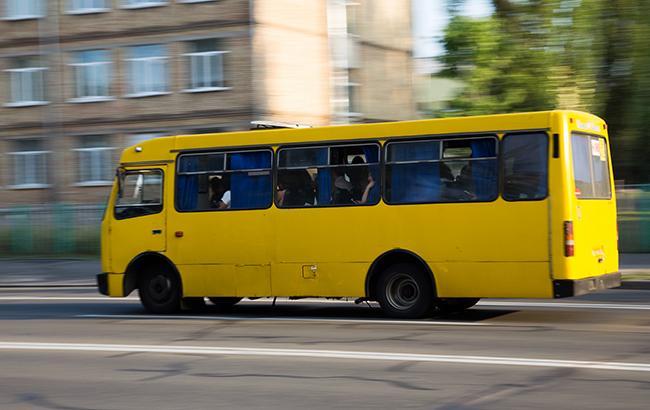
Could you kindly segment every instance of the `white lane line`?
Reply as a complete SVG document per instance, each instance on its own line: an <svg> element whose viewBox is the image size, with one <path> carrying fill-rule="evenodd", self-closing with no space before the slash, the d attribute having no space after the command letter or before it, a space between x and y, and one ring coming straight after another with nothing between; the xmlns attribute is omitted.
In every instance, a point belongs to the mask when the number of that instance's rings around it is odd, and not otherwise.
<svg viewBox="0 0 650 410"><path fill-rule="evenodd" d="M627 304L605 303L596 303L576 302L572 303L562 302L530 302L508 301L480 301L476 306L495 307L532 307L555 308L589 309L603 309L626 310L650 310L650 305L644 304Z"/></svg>
<svg viewBox="0 0 650 410"><path fill-rule="evenodd" d="M478 302L477 306L488 307L520 307L524 308L529 307L552 308L589 309L637 310L650 310L650 304L597 303L579 302L537 302L515 301L503 301L486 300ZM138 296L131 296L123 298L115 298L99 296L0 296L0 301L102 301L106 302L139 301ZM336 300L318 299L310 298L297 300L278 299L277 304L283 303L283 305L292 304L308 303L313 304L338 304L353 305L353 301ZM241 304L254 304L259 305L270 304L272 299L265 299L261 300L246 300L239 303ZM370 303L376 306L375 301Z"/></svg>
<svg viewBox="0 0 650 410"><path fill-rule="evenodd" d="M250 348L187 346L130 345L114 344L43 343L11 342L0 342L0 350L62 351L109 352L185 354L244 356L297 357L327 359L433 362L463 364L498 365L544 367L649 372L650 372L650 363L609 362L603 361L585 361L484 356L446 355L378 352L326 350L294 349Z"/></svg>
<svg viewBox="0 0 650 410"><path fill-rule="evenodd" d="M0 301L49 301L47 300L56 301L107 301L111 302L130 301L139 301L138 297L114 298L104 297L70 296L4 296L0 296Z"/></svg>
<svg viewBox="0 0 650 410"><path fill-rule="evenodd" d="M397 324L420 325L453 326L490 326L490 324L481 322L439 321L419 320L394 320L372 319L339 319L308 317L266 317L244 316L207 316L173 315L168 316L158 315L137 315L85 314L75 316L75 317L84 318L113 319L144 319L173 320L196 320L219 321L260 321L283 322L312 322L335 323L360 324Z"/></svg>

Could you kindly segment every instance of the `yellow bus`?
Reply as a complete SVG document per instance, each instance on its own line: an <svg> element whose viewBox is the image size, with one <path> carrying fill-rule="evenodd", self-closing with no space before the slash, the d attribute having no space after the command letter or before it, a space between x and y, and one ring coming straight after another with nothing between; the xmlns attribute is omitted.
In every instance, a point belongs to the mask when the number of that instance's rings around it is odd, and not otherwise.
<svg viewBox="0 0 650 410"><path fill-rule="evenodd" d="M274 297L322 297L377 301L389 316L406 318L462 310L475 304L479 298L562 298L619 285L616 208L606 123L594 115L572 111L541 112L295 129L282 129L166 137L144 142L124 150L102 225L102 271L97 280L100 293L122 298L137 289L144 307L152 313L167 313L204 304L206 298L223 309L245 298Z"/></svg>

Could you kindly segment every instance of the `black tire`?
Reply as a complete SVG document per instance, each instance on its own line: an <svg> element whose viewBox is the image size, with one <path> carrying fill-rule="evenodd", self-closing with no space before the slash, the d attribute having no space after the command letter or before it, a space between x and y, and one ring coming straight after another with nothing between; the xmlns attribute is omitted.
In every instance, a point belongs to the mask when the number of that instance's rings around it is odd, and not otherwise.
<svg viewBox="0 0 650 410"><path fill-rule="evenodd" d="M180 309L181 299L181 286L179 277L170 267L163 264L146 266L139 278L138 285L139 295L141 302L147 311L156 314L167 314L176 312Z"/></svg>
<svg viewBox="0 0 650 410"><path fill-rule="evenodd" d="M217 309L222 310L227 310L231 308L243 299L239 297L209 297L210 302L215 305Z"/></svg>
<svg viewBox="0 0 650 410"><path fill-rule="evenodd" d="M440 314L450 314L459 313L474 306L481 299L477 298L441 298L436 301L436 307Z"/></svg>
<svg viewBox="0 0 650 410"><path fill-rule="evenodd" d="M201 311L205 309L206 305L204 297L183 297L182 300L182 308L191 311Z"/></svg>
<svg viewBox="0 0 650 410"><path fill-rule="evenodd" d="M390 266L380 274L375 291L375 295L377 300L384 311L388 316L396 318L421 318L431 313L433 307L434 297L434 288L429 275L418 266L414 264L406 263L401 263Z"/></svg>

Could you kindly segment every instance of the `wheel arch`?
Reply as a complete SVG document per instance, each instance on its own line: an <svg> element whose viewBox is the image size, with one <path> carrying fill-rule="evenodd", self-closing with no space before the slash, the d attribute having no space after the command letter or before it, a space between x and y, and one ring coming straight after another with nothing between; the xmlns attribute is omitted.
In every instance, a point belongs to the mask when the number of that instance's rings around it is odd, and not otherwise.
<svg viewBox="0 0 650 410"><path fill-rule="evenodd" d="M123 285L124 289L124 296L128 296L134 290L138 288L138 278L141 271L144 266L159 265L165 266L171 269L174 274L178 277L180 286L181 296L183 293L183 285L180 273L174 263L164 255L157 252L148 251L140 254L133 258L126 268Z"/></svg>
<svg viewBox="0 0 650 410"><path fill-rule="evenodd" d="M430 280L434 296L437 295L436 289L437 289L435 277L429 265L416 253L406 249L396 248L385 252L376 258L370 266L367 273L365 283L365 294L368 299L374 300L376 299L374 294L375 286L380 275L386 268L392 265L400 263L412 263L421 267L427 274Z"/></svg>

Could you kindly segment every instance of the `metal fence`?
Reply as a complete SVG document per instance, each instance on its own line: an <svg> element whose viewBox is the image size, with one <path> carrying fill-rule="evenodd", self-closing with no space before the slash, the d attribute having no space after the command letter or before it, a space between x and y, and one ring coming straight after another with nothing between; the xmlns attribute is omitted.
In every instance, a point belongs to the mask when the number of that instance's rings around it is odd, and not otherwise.
<svg viewBox="0 0 650 410"><path fill-rule="evenodd" d="M81 205L53 204L47 205L14 207L7 209L0 209L0 256L23 256L36 255L40 256L51 255L98 255L100 247L100 225L105 205Z"/></svg>
<svg viewBox="0 0 650 410"><path fill-rule="evenodd" d="M644 184L642 185L625 185L617 188L618 221L619 231L619 248L621 253L650 253L650 184Z"/></svg>
<svg viewBox="0 0 650 410"><path fill-rule="evenodd" d="M75 255L98 255L100 248L100 224L105 205L80 205L54 204L47 206L28 206L0 209L0 257L60 255L64 256ZM629 185L617 187L619 231L619 248L622 253L650 253L650 184L644 185Z"/></svg>

